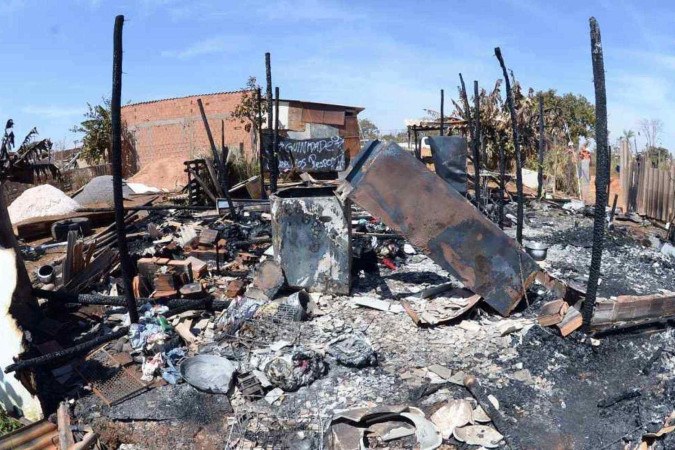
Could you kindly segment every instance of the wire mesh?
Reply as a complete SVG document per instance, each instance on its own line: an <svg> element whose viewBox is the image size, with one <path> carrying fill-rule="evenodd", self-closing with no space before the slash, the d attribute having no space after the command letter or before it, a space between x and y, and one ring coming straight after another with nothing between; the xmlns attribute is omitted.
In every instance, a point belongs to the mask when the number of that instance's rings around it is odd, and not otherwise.
<svg viewBox="0 0 675 450"><path fill-rule="evenodd" d="M102 347L88 355L84 362L75 370L91 385L94 393L108 405L112 405L146 388L145 384L128 370L121 365L111 354Z"/></svg>

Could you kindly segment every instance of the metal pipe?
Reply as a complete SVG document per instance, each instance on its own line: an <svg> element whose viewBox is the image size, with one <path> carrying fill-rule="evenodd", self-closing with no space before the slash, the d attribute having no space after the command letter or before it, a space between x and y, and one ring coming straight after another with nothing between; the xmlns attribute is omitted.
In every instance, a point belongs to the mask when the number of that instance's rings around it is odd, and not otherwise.
<svg viewBox="0 0 675 450"><path fill-rule="evenodd" d="M132 284L134 273L133 265L130 259L126 240L122 186L121 124L121 104L123 47L122 34L124 15L118 15L115 20L114 31L112 88L111 105L112 153L113 189L117 243L123 278L126 301L131 323L137 323L139 319Z"/></svg>
<svg viewBox="0 0 675 450"><path fill-rule="evenodd" d="M593 242L586 295L582 310L583 320L585 331L589 330L594 310L601 267L602 254L605 225L605 207L607 204L608 164L607 100L606 95L604 62L600 29L596 19L592 16L589 21L590 25L591 49L595 95L595 111L596 119L595 132L597 162L596 173L596 201L594 215Z"/></svg>
<svg viewBox="0 0 675 450"><path fill-rule="evenodd" d="M500 48L496 46L495 53L502 69L505 81L505 86L507 98L507 104L510 112L511 118L516 164L517 207L517 225L516 238L518 243L522 245L523 225L524 212L523 197L522 160L519 138L517 119L512 91L510 81Z"/></svg>

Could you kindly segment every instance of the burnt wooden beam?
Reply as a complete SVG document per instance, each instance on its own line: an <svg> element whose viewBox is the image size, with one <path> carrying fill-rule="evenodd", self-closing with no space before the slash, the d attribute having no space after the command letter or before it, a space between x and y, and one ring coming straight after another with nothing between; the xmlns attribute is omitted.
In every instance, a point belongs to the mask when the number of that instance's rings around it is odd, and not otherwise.
<svg viewBox="0 0 675 450"><path fill-rule="evenodd" d="M261 192L262 197L264 200L267 196L265 189L264 174L265 173L264 166L264 155L263 136L262 125L263 121L262 110L262 99L261 88L257 87L257 94L256 101L258 123L257 124L258 137L259 165Z"/></svg>
<svg viewBox="0 0 675 450"><path fill-rule="evenodd" d="M477 204L480 210L480 175L482 139L481 136L480 109L480 102L478 81L474 80L474 136L475 142L473 143L474 149L475 180L477 184Z"/></svg>
<svg viewBox="0 0 675 450"><path fill-rule="evenodd" d="M520 147L517 117L514 99L508 74L500 48L496 46L495 53L502 69L505 82L507 105L510 112L514 145L516 166L517 204L517 224L516 239L519 244L522 244L524 210L523 197L523 191L522 168L523 165Z"/></svg>
<svg viewBox="0 0 675 450"><path fill-rule="evenodd" d="M137 323L139 319L132 284L132 279L135 274L133 264L129 256L125 230L125 217L123 201L122 182L121 125L121 102L123 45L122 34L124 19L124 15L118 15L115 20L113 42L113 63L111 109L112 147L112 161L113 191L117 244L123 277L124 290L131 323Z"/></svg>
<svg viewBox="0 0 675 450"><path fill-rule="evenodd" d="M444 91L442 88L440 91L440 136L444 136Z"/></svg>
<svg viewBox="0 0 675 450"><path fill-rule="evenodd" d="M267 110L267 134L273 133L274 120L273 115L273 97L272 86L271 63L271 56L268 51L265 55L266 77L266 93L268 109ZM276 190L277 180L273 165L274 153L274 149L268 145L267 152L268 169L270 174L270 190L274 193Z"/></svg>
<svg viewBox="0 0 675 450"><path fill-rule="evenodd" d="M619 296L615 299L597 299L590 325L590 330L595 332L629 327L671 319L675 318L675 293L661 295L635 296Z"/></svg>
<svg viewBox="0 0 675 450"><path fill-rule="evenodd" d="M608 199L607 187L609 182L608 177L608 168L609 164L608 155L607 105L603 51L599 26L595 18L591 16L590 21L591 50L595 92L596 136L596 199L594 215L593 236L593 242L586 299L582 311L585 329L589 328L591 324L600 274L605 227L605 209Z"/></svg>
<svg viewBox="0 0 675 450"><path fill-rule="evenodd" d="M271 191L276 193L279 173L279 162L278 158L279 142L279 112L280 92L279 87L275 87L274 117L274 133L273 138L272 161L272 176Z"/></svg>
<svg viewBox="0 0 675 450"><path fill-rule="evenodd" d="M197 98L197 102L200 112L203 124L205 128L214 160L219 165L219 156L216 147L214 139L212 134L201 98Z"/></svg>
<svg viewBox="0 0 675 450"><path fill-rule="evenodd" d="M499 181L499 200L498 209L499 225L502 230L504 227L504 208L505 202L504 198L505 190L505 157L504 144L500 137L499 144L499 150L498 148L499 156L499 170L500 174Z"/></svg>
<svg viewBox="0 0 675 450"><path fill-rule="evenodd" d="M539 98L539 131L538 154L538 192L537 196L540 200L543 196L543 176L544 154L544 102L543 93L540 93Z"/></svg>
<svg viewBox="0 0 675 450"><path fill-rule="evenodd" d="M478 157L476 155L476 149L474 145L474 141L475 137L472 116L465 85L462 74L459 74L460 82L460 96L463 102L469 135L472 144L473 154L472 162L474 166L474 189L476 205L480 205L480 176L477 164Z"/></svg>

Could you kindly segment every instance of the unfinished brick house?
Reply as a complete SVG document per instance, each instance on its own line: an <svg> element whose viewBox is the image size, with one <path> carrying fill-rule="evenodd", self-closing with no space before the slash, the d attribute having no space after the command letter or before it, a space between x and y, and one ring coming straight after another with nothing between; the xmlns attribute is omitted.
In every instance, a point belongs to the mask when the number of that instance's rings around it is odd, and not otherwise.
<svg viewBox="0 0 675 450"><path fill-rule="evenodd" d="M226 146L234 153L249 159L256 158L258 146L256 136L250 126L230 117L245 91L231 91L142 102L122 106L122 118L134 138L135 170L140 170L146 165L158 159L175 159L178 163L210 153L209 141L203 125L197 101L201 97L216 144L220 145L222 132ZM297 138L323 137L327 134L334 133L344 137L348 151L352 155L359 150L359 132L357 115L364 109L357 107L291 100L280 100L280 126L289 131L289 136Z"/></svg>

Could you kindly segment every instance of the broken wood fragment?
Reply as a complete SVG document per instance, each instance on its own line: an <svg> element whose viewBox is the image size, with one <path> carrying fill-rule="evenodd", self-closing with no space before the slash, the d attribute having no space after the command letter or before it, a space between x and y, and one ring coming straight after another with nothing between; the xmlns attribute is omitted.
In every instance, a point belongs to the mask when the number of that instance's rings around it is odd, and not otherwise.
<svg viewBox="0 0 675 450"><path fill-rule="evenodd" d="M562 299L557 299L544 304L541 309L537 319L540 325L544 327L555 325L561 323L569 307L569 305Z"/></svg>
<svg viewBox="0 0 675 450"><path fill-rule="evenodd" d="M72 432L70 428L70 416L66 402L60 402L57 412L57 421L59 437L59 444L60 450L66 450L71 447L74 443L74 438Z"/></svg>
<svg viewBox="0 0 675 450"><path fill-rule="evenodd" d="M583 319L581 314L577 307L570 307L565 314L561 322L556 325L560 331L563 337L564 337L570 334L581 327L583 322Z"/></svg>
<svg viewBox="0 0 675 450"><path fill-rule="evenodd" d="M596 332L614 328L620 328L644 324L667 319L675 317L675 293L661 295L635 296L619 296L614 300L598 298L591 321L591 330Z"/></svg>
<svg viewBox="0 0 675 450"><path fill-rule="evenodd" d="M178 324L174 328L181 338L188 344L193 343L196 339L195 335L191 331L192 319L185 319Z"/></svg>
<svg viewBox="0 0 675 450"><path fill-rule="evenodd" d="M69 448L69 450L86 450L92 448L96 443L98 436L96 433L90 431L85 434L82 440Z"/></svg>

